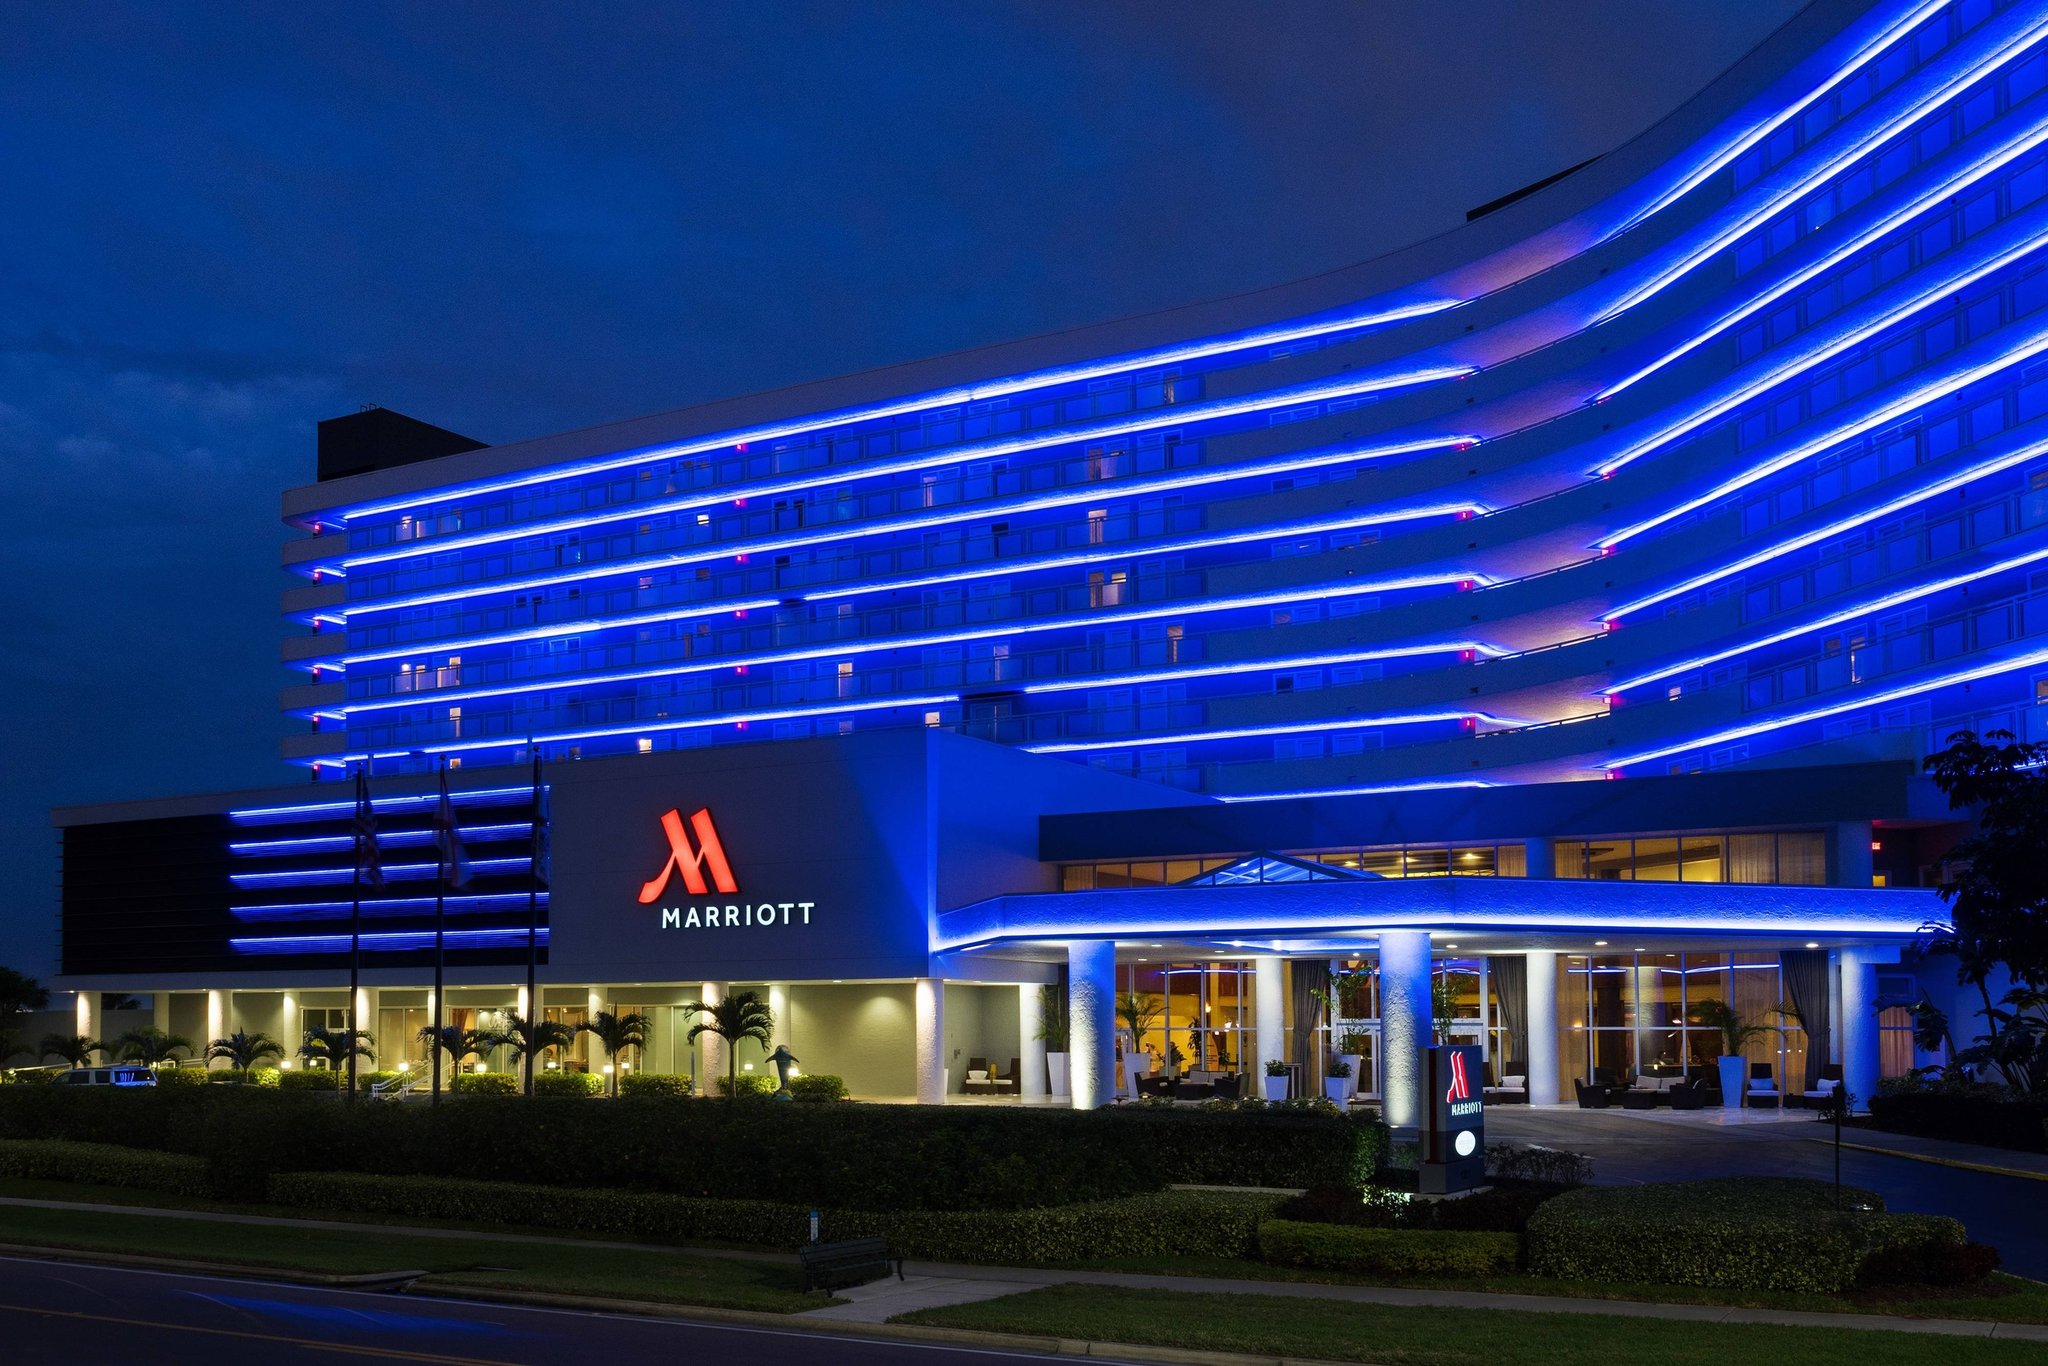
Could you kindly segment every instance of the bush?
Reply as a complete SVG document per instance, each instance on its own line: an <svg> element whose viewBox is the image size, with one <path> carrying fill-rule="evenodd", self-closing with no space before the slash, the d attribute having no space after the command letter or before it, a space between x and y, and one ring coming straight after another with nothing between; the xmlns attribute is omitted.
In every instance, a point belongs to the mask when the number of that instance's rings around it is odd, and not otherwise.
<svg viewBox="0 0 2048 1366"><path fill-rule="evenodd" d="M2001 1262L1996 1248L1972 1242L1958 1243L1942 1238L1883 1248L1867 1255L1859 1272L1859 1282L1864 1285L1967 1286L1984 1282Z"/></svg>
<svg viewBox="0 0 2048 1366"><path fill-rule="evenodd" d="M624 1076L619 1082L618 1090L621 1097L686 1097L693 1094L693 1080L687 1074L658 1074L634 1073Z"/></svg>
<svg viewBox="0 0 2048 1366"><path fill-rule="evenodd" d="M1962 1225L1936 1216L1886 1215L1874 1193L1844 1188L1844 1204L1868 1208L1836 1210L1831 1185L1796 1178L1728 1178L1627 1188L1584 1188L1545 1201L1530 1217L1526 1236L1529 1271L1562 1279L1691 1285L1743 1290L1838 1291L1856 1283L1866 1258L1877 1252L1938 1241L1964 1243Z"/></svg>
<svg viewBox="0 0 2048 1366"><path fill-rule="evenodd" d="M277 1085L280 1090L310 1092L337 1092L341 1090L341 1076L335 1072L322 1070L287 1071L280 1075Z"/></svg>
<svg viewBox="0 0 2048 1366"><path fill-rule="evenodd" d="M1489 1173L1498 1177L1565 1186L1584 1186L1592 1180L1593 1162L1589 1156L1541 1146L1518 1146L1500 1144L1489 1146L1486 1151L1486 1165Z"/></svg>
<svg viewBox="0 0 2048 1366"><path fill-rule="evenodd" d="M531 1173L537 1181L736 1199L769 1197L808 1207L840 1209L1021 1209L1095 1201L1162 1190L1171 1184L1285 1187L1365 1183L1384 1147L1384 1130L1368 1121L1286 1113L1126 1113L1026 1107L718 1104L656 1097L588 1108L565 1126L557 1107L514 1097L473 1096L456 1105L331 1105L307 1096L254 1087L208 1086L107 1095L92 1088L8 1088L0 1094L0 1138L72 1138L205 1156L228 1192L281 1171L316 1170L449 1177L473 1175L481 1152L501 1170ZM600 1080L587 1074L545 1073L535 1081L541 1094L584 1094Z"/></svg>
<svg viewBox="0 0 2048 1366"><path fill-rule="evenodd" d="M210 1191L204 1162L196 1158L111 1145L53 1140L0 1140L0 1177L40 1181L90 1183L197 1197L204 1197Z"/></svg>
<svg viewBox="0 0 2048 1366"><path fill-rule="evenodd" d="M1870 1102L1871 1122L1879 1129L1939 1138L1995 1145L2025 1151L2048 1152L2048 1098L2012 1098L1991 1087L1972 1090L1935 1089L1875 1095Z"/></svg>
<svg viewBox="0 0 2048 1366"><path fill-rule="evenodd" d="M1394 1277L1480 1277L1514 1270L1521 1240L1513 1233L1370 1228L1274 1219L1258 1225L1258 1248L1261 1259L1273 1264Z"/></svg>
<svg viewBox="0 0 2048 1366"><path fill-rule="evenodd" d="M164 1067L156 1070L157 1083L158 1087L198 1087L207 1084L208 1074L204 1069L195 1067Z"/></svg>
<svg viewBox="0 0 2048 1366"><path fill-rule="evenodd" d="M458 1072L450 1080L450 1089L453 1094L468 1096L517 1096L522 1094L520 1077L510 1072Z"/></svg>
<svg viewBox="0 0 2048 1366"><path fill-rule="evenodd" d="M800 1075L790 1081L790 1090L794 1099L799 1102L821 1103L848 1100L849 1092L842 1078L832 1074Z"/></svg>
<svg viewBox="0 0 2048 1366"><path fill-rule="evenodd" d="M389 1083L403 1074L395 1070L385 1070L367 1071L359 1070L357 1076L357 1087L359 1091L369 1091L377 1086Z"/></svg>
<svg viewBox="0 0 2048 1366"><path fill-rule="evenodd" d="M1255 1248L1259 1221L1272 1209L1273 1197L1240 1193L1166 1192L1055 1208L1011 1211L822 1211L821 1230L826 1239L884 1236L898 1255L923 1259L1022 1264L1066 1262L1102 1257L1168 1255L1244 1257ZM629 1191L581 1189L445 1178L371 1177L353 1174L300 1172L273 1176L267 1196L272 1203L304 1209L345 1209L423 1218L486 1222L657 1239L673 1243L734 1242L792 1250L808 1239L808 1207L774 1201L709 1199Z"/></svg>
<svg viewBox="0 0 2048 1366"><path fill-rule="evenodd" d="M248 1069L229 1067L204 1071L204 1079L210 1083L228 1085L244 1085L269 1088L277 1088L283 1073L276 1067Z"/></svg>
<svg viewBox="0 0 2048 1366"><path fill-rule="evenodd" d="M603 1089L601 1076L592 1073L560 1071L537 1072L534 1078L533 1093L534 1097L567 1098L585 1098L599 1095Z"/></svg>
<svg viewBox="0 0 2048 1366"><path fill-rule="evenodd" d="M1502 1178L1491 1187L1452 1199L1412 1199L1409 1193L1379 1186L1363 1189L1325 1186L1311 1188L1283 1202L1275 1212L1281 1220L1370 1228L1478 1232L1522 1233L1537 1206L1571 1188L1562 1185Z"/></svg>
<svg viewBox="0 0 2048 1366"><path fill-rule="evenodd" d="M776 1088L775 1083L763 1075L752 1073L740 1073L737 1078L721 1077L717 1079L716 1086L719 1096L729 1098L735 1096L735 1081L739 1100L765 1098L773 1093Z"/></svg>

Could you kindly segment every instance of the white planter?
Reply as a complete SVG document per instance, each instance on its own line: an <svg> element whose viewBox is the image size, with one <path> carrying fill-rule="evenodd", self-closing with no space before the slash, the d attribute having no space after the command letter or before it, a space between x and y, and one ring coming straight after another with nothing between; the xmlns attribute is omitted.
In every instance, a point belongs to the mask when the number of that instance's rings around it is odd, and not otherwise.
<svg viewBox="0 0 2048 1366"><path fill-rule="evenodd" d="M1068 1075L1069 1055L1064 1052L1047 1052L1046 1059L1050 1080L1050 1094L1054 1097L1069 1097Z"/></svg>
<svg viewBox="0 0 2048 1366"><path fill-rule="evenodd" d="M1353 1093L1355 1094L1357 1081L1363 1074L1362 1070L1363 1056L1355 1054L1343 1053L1336 1056L1349 1067L1349 1078L1353 1084Z"/></svg>
<svg viewBox="0 0 2048 1366"><path fill-rule="evenodd" d="M1351 1077L1330 1077L1325 1080L1324 1086L1326 1097L1334 1103L1340 1106L1348 1105L1351 1093L1352 1081Z"/></svg>
<svg viewBox="0 0 2048 1366"><path fill-rule="evenodd" d="M1281 1101L1286 1099L1289 1079L1286 1075L1263 1075L1262 1080L1262 1091L1265 1099L1269 1101Z"/></svg>
<svg viewBox="0 0 2048 1366"><path fill-rule="evenodd" d="M1720 1076L1723 1108L1739 1109L1744 1108L1748 1077L1748 1062L1744 1057L1723 1055L1716 1060Z"/></svg>

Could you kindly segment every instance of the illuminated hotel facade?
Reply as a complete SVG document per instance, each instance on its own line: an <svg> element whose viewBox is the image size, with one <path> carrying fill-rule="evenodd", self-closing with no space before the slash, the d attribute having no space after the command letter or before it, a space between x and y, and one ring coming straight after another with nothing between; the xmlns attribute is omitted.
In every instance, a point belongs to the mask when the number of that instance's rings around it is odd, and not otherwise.
<svg viewBox="0 0 2048 1366"><path fill-rule="evenodd" d="M1029 1055L1016 1010L945 1004L945 981L1020 997L1064 981L1075 1006L1077 1098L1105 1097L1119 1069L1102 991L1183 989L1166 1036L1216 1062L1202 1021L1226 1001L1264 1040L1231 1064L1328 1051L1298 984L1354 964L1408 974L1370 991L1371 1079L1399 1109L1403 1050L1428 1032L1428 976L1456 973L1463 1026L1530 1072L1534 1099L1691 1050L1683 1017L1704 983L1767 1012L1821 953L1834 1027L1812 1026L1864 1097L1885 1065L1874 1008L1902 986L1897 950L1940 906L1923 887L1959 826L1912 775L1919 756L1964 727L2047 739L2048 586L2048 4L1820 2L1674 115L1587 166L1472 214L1466 227L1359 266L1216 303L495 448L382 411L323 424L320 481L285 494L287 591L287 760L321 781L367 771L379 789L417 796L444 759L467 788L510 792L537 751L572 822L584 765L646 791L582 857L626 874L669 807L719 809L691 775L777 768L776 754L851 755L937 774L941 752L1044 798L982 853L1005 874L954 877L936 830L978 794L920 787L929 867L897 891L926 935L880 973L727 956L704 930L703 960L639 961L643 978L809 991L867 976L904 995L911 1083L867 1087L936 1099L959 1082L942 1018L980 1020L966 1056ZM173 819L219 821L218 921L179 989L228 963L279 990L334 962L334 786L329 797L201 803ZM506 842L465 914L465 970L499 981L523 932L527 797L478 825ZM91 920L72 873L89 830L156 818L157 805L67 813L66 977L153 986L70 946ZM549 981L582 991L609 957L572 954L568 859L549 889ZM418 954L416 905L387 906L387 947L394 991ZM1237 888L1186 884L1225 869L1281 876L1267 853L1335 872ZM1785 1028L1773 1063L1808 1071L1808 1029Z"/></svg>

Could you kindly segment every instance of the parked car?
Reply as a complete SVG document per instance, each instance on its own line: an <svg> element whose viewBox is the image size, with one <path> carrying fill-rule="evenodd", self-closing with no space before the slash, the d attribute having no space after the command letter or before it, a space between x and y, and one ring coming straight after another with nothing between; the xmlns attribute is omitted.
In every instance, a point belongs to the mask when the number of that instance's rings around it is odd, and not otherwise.
<svg viewBox="0 0 2048 1366"><path fill-rule="evenodd" d="M152 1087L158 1084L154 1070L144 1066L98 1066L68 1069L55 1077L50 1084L64 1086L89 1086Z"/></svg>

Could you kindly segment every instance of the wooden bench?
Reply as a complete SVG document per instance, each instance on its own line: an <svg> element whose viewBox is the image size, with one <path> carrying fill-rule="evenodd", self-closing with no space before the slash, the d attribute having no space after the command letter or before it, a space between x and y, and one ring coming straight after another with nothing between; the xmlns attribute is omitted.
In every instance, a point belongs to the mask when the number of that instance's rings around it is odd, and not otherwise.
<svg viewBox="0 0 2048 1366"><path fill-rule="evenodd" d="M806 1244L800 1248L799 1255L804 1274L804 1290L845 1288L884 1278L893 1270L903 1280L902 1259L892 1255L885 1239L876 1237Z"/></svg>

